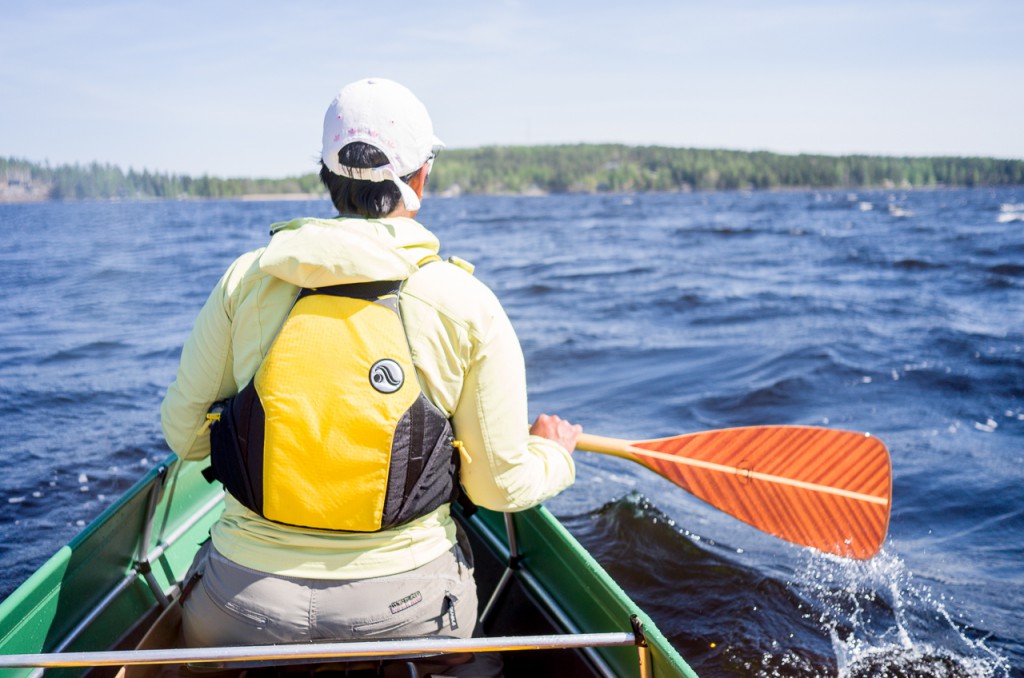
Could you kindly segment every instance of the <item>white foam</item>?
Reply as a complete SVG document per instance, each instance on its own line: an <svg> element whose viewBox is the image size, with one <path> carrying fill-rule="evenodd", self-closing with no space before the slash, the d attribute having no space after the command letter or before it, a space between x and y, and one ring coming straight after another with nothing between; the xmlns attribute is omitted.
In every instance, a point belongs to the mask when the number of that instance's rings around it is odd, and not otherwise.
<svg viewBox="0 0 1024 678"><path fill-rule="evenodd" d="M974 428L977 430L990 433L995 431L998 426L998 422L992 419L993 418L988 418L985 423L978 422L974 422Z"/></svg>
<svg viewBox="0 0 1024 678"><path fill-rule="evenodd" d="M890 665L905 675L916 668L926 672L931 664L955 664L959 676L1006 676L1009 672L1009 660L997 654L981 640L972 640L954 620L948 609L946 597L937 597L927 585L918 583L901 558L884 550L877 557L864 561L857 561L819 554L810 555L805 570L797 573L794 584L821 609L818 620L831 639L837 662L838 676L865 675L865 668Z"/></svg>
<svg viewBox="0 0 1024 678"><path fill-rule="evenodd" d="M1008 223L1018 221L1024 221L1024 203L1005 203L1000 206L1000 213L997 217L997 223Z"/></svg>

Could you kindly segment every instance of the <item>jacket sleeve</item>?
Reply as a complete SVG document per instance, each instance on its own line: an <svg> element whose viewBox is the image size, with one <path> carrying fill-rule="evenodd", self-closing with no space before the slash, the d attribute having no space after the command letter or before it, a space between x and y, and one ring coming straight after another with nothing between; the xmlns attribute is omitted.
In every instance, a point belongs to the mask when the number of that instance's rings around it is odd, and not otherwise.
<svg viewBox="0 0 1024 678"><path fill-rule="evenodd" d="M493 510L516 511L527 509L560 492L575 481L575 467L571 455L558 443L529 433L524 359L519 342L508 318L499 306L485 335L476 342L464 379L461 397L452 417L456 436L463 442L461 476L464 489L474 503Z"/></svg>
<svg viewBox="0 0 1024 678"><path fill-rule="evenodd" d="M202 459L209 455L209 436L204 427L206 413L213 403L234 394L237 389L233 376L228 284L233 266L214 288L199 313L192 331L184 343L179 367L175 379L168 389L161 406L161 419L164 436L170 448L182 459L195 460Z"/></svg>

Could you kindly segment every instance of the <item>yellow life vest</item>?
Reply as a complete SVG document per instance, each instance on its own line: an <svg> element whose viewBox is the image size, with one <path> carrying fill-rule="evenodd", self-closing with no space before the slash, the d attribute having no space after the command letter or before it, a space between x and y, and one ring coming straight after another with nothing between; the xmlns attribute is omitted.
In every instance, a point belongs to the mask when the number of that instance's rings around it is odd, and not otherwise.
<svg viewBox="0 0 1024 678"><path fill-rule="evenodd" d="M426 398L419 385L398 307L401 281L380 281L301 290L271 347L252 380L239 394L214 406L221 413L210 429L212 473L239 502L267 519L291 525L324 530L370 532L394 527L426 514L455 498L458 488L458 461L449 420Z"/></svg>

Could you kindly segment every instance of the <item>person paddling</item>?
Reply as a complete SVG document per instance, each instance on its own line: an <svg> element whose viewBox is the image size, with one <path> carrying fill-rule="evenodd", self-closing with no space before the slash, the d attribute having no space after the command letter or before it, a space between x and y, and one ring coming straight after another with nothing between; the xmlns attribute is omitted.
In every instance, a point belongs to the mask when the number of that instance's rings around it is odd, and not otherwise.
<svg viewBox="0 0 1024 678"><path fill-rule="evenodd" d="M228 489L224 511L192 567L183 604L183 639L192 646L432 636L470 637L478 615L472 553L449 508L461 490L474 504L500 511L524 511L565 489L576 479L572 453L582 428L553 415L542 415L528 428L524 359L516 334L498 299L461 259L441 260L439 240L416 220L431 167L441 147L426 108L407 88L385 78L351 82L332 100L324 119L320 177L340 215L333 219L303 218L273 225L268 246L239 256L229 267L204 304L183 347L180 366L160 408L164 433L171 450L185 460L213 459L212 472ZM500 675L500 662L482 653L470 664L445 669L445 675Z"/></svg>

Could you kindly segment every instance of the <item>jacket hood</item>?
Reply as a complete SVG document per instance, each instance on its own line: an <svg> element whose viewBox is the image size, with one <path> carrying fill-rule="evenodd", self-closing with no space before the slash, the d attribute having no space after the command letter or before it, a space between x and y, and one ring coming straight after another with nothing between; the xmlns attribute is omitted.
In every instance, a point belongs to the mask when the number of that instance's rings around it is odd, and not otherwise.
<svg viewBox="0 0 1024 678"><path fill-rule="evenodd" d="M381 280L405 280L426 260L438 254L439 243L436 237L416 221L406 218L390 218L371 220L356 218L321 219L304 218L271 225L272 238L259 260L260 270L288 282L305 288Z"/></svg>

